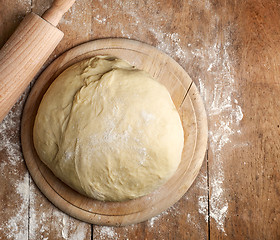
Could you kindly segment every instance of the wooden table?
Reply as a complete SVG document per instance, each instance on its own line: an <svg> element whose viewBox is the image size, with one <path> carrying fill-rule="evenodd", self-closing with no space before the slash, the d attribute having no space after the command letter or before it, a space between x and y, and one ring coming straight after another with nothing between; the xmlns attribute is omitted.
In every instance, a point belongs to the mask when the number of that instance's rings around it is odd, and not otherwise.
<svg viewBox="0 0 280 240"><path fill-rule="evenodd" d="M0 239L45 239L177 239L280 239L280 110L280 5L278 1L272 0L223 1L163 0L152 1L122 0L111 1L107 0L78 0L59 24L59 28L66 34L46 65L62 53L72 47L90 40L109 37L121 37L139 40L157 47L175 59L189 74L199 88L205 103L209 122L209 145L203 166L198 177L190 189L181 200L168 210L146 222L130 226L117 228L92 225L73 219L56 208L44 197L34 184L27 171L21 151L19 127L23 106L31 86L24 93L0 126ZM0 0L0 48L18 25L26 13L32 11L41 15L50 5L51 0Z"/></svg>

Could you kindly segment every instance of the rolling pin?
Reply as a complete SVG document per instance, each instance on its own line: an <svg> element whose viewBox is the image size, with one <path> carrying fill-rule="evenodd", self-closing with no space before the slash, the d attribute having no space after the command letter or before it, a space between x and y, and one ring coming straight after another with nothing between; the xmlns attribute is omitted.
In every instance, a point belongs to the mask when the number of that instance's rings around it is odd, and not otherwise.
<svg viewBox="0 0 280 240"><path fill-rule="evenodd" d="M29 13L22 21L19 26L0 51L0 123L32 80L59 43L63 37L63 32L56 27L63 15L73 4L76 0L54 0L52 6L43 14L42 18L33 13Z"/></svg>

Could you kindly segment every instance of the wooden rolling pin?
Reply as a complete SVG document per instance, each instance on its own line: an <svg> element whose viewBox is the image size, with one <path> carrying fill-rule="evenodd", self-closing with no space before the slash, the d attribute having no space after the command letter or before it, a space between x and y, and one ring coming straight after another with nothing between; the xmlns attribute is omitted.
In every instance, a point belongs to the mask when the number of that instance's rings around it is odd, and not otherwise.
<svg viewBox="0 0 280 240"><path fill-rule="evenodd" d="M33 13L28 14L23 20L19 26L0 51L0 123L4 118L39 70L61 40L64 34L58 29L56 27L63 15L73 4L76 0L54 0L51 8L43 14L42 18Z"/></svg>

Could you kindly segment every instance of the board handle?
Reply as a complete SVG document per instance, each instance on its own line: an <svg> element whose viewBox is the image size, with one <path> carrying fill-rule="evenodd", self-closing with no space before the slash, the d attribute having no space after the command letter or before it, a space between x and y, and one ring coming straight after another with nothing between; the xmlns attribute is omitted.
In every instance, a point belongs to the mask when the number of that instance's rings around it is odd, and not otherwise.
<svg viewBox="0 0 280 240"><path fill-rule="evenodd" d="M51 7L43 14L42 18L49 22L50 23L54 26L57 26L64 13L68 11L70 7L74 4L75 0L54 0Z"/></svg>

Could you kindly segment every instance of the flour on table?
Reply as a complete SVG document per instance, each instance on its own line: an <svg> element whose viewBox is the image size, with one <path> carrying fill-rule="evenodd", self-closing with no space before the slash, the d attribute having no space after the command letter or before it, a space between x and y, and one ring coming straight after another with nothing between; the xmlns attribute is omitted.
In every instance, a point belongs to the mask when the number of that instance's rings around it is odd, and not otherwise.
<svg viewBox="0 0 280 240"><path fill-rule="evenodd" d="M102 226L94 226L93 233L93 239L106 240L111 240L111 239L115 240L120 239L117 237L119 237L117 233L116 232L114 227Z"/></svg>
<svg viewBox="0 0 280 240"><path fill-rule="evenodd" d="M41 194L36 187L30 178L29 193L29 238L34 239L51 240L54 233L57 237L57 239L74 240L86 240L88 231L90 227L87 223L79 222L73 218L64 213L60 210L54 207L48 208L51 203L44 199L40 199L42 198ZM47 209L44 211L38 211L38 207L39 208ZM51 208L51 212L47 210Z"/></svg>
<svg viewBox="0 0 280 240"><path fill-rule="evenodd" d="M218 39L211 45L206 44L200 48L195 48L194 44L182 44L182 36L175 31L171 32L166 32L161 23L157 26L138 15L138 12L132 11L131 2L122 3L120 0L115 3L122 5L122 10L132 18L131 24L135 24L139 32L149 32L158 42L156 47L177 60L182 66L186 66L195 60L201 68L201 71L204 76L198 76L196 80L202 97L207 105L207 110L209 122L215 122L214 126L210 127L209 134L210 150L213 152L214 158L212 169L215 169L214 179L210 178L211 193L209 201L210 205L210 218L214 220L218 229L225 233L224 224L228 210L228 204L224 190L223 184L224 180L224 172L222 158L224 153L223 149L225 145L230 143L232 135L241 134L239 124L243 117L242 109L238 102L237 93L234 84L234 67L233 69L234 59L227 53L230 46L229 37L230 29L224 29L225 44L221 45ZM208 200L207 196L198 196L199 212L204 216L206 221L209 221L208 217ZM205 1L202 7L206 12L212 7L210 1ZM165 18L155 13L154 21L163 23ZM215 84L207 84L207 90L205 84L206 79L205 76ZM207 187L207 175L203 181L203 188ZM190 1L188 5L197 4L197 1ZM216 21L210 23L215 30ZM152 218L151 223L153 224L158 218ZM210 63L208 66L204 63Z"/></svg>
<svg viewBox="0 0 280 240"><path fill-rule="evenodd" d="M0 231L4 233L6 238L4 239L21 240L36 239L48 240L48 234L50 230L47 223L45 226L44 222L48 223L52 213L39 213L35 208L35 199L38 199L38 195L36 198L36 191L41 194L35 187L27 171L25 173L19 172L19 167L24 164L24 161L20 147L19 128L23 104L28 94L24 93L14 107L0 124L0 150L5 156L5 162L2 158L0 165L1 174L4 178L9 179L8 183L12 183L11 188L12 197L18 199L17 203L12 210L9 206L7 214L10 217L6 220L0 221ZM66 239L85 239L86 228L85 230L83 225L80 224L76 229L74 221L72 218L64 223L64 228L68 228L72 224L74 228ZM54 227L58 225L56 219L53 222ZM6 211L3 207L0 211ZM55 209L54 211L61 212ZM61 213L61 215L67 215L62 213ZM43 235L46 237L41 237Z"/></svg>
<svg viewBox="0 0 280 240"><path fill-rule="evenodd" d="M9 186L11 195L7 196L6 202L11 198L17 198L18 200L17 204L12 209L10 205L7 208L1 207L1 214L9 217L0 221L0 231L5 234L6 239L20 240L24 240L28 238L28 215L29 193L29 175L27 173L21 177L19 170L23 164L23 159L20 146L19 131L21 111L26 95L26 93L22 95L13 108L0 124L0 152L5 158L0 161L1 178L7 179L7 186Z"/></svg>
<svg viewBox="0 0 280 240"><path fill-rule="evenodd" d="M224 180L224 172L222 160L223 149L225 145L231 143L231 137L235 134L241 134L241 130L236 130L243 117L243 113L241 107L238 103L234 86L234 82L233 61L228 53L229 41L222 46L217 39L215 43L211 45L205 45L200 48L195 48L195 44L190 43L186 44L182 41L184 37L175 31L169 32L164 29L164 22L167 21L163 14L153 14L154 21L152 22L148 19L143 18L138 11L134 11L132 5L136 3L129 1L118 1L115 2L119 9L115 14L120 14L124 11L130 18L130 24L135 26L139 32L149 32L157 41L156 47L174 58L183 66L188 65L196 60L202 71L213 83L213 89L208 88L209 83L206 90L204 76L200 76L196 79L201 95L208 106L207 110L209 122L217 122L210 128L209 135L210 148L214 156L213 166L211 166L215 171L214 179L210 179L211 193L209 201L210 206L208 206L208 198L204 195L198 197L198 210L204 217L206 221L212 219L216 222L218 229L224 232L224 224L228 209L228 204L224 190L223 184ZM113 27L121 29L121 32L124 37L133 37L133 33L128 32L124 26L116 23ZM208 11L212 7L210 1L205 1L202 5L203 10ZM201 187L209 191L207 184L207 175L202 180ZM157 216L151 219L148 223L151 227L160 217ZM229 39L229 29L225 29L225 39ZM197 1L189 1L188 5L197 4ZM155 4L154 9L150 12L156 12L157 4ZM212 24L214 30L216 22L214 20ZM210 219L208 215L208 207L210 208ZM154 22L162 23L156 26ZM209 62L209 65L204 64Z"/></svg>
<svg viewBox="0 0 280 240"><path fill-rule="evenodd" d="M224 170L222 160L224 146L230 144L232 136L237 134L241 134L241 130L237 130L243 115L242 109L238 102L236 95L237 91L234 86L234 76L232 64L232 60L228 53L229 42L226 42L223 46L218 43L200 48L195 48L193 44L183 45L181 39L184 37L175 31L167 32L161 27L155 26L154 22L165 22L164 16L153 16L156 18L153 23L143 19L136 11L132 11L131 5L134 2L126 1L116 1L117 5L122 6L121 11L125 11L134 20L129 24L134 24L140 33L148 31L158 42L156 47L167 53L174 58L178 58L178 62L183 66L190 63L191 59L195 58L199 61L203 74L207 75L207 78L214 82L213 88L209 89L209 84L205 87L206 78L203 76L198 76L197 80L201 95L208 106L207 111L209 122L216 122L209 132L209 137L210 149L214 154L213 169L216 169L214 178L210 180L211 191L210 200L210 220L214 220L219 230L225 231L224 225L228 210L228 203L225 199L226 194L223 187L224 177ZM0 142L0 151L6 151L8 155L9 164L14 165L21 161L19 145L12 140L3 136ZM22 192L18 192L23 201L17 209L19 213L12 219L8 223L11 228L15 224L23 222L22 217L25 213L25 205L28 198L23 186L27 186L26 175L22 181L15 184L16 188L23 187ZM118 239L118 235L113 227L100 227L96 226L94 229L94 236L98 239ZM66 24L75 28L75 18L83 15L83 11L75 9L75 4L79 4L78 0L70 10L70 14L62 19L62 24ZM61 229L62 225L61 235L67 239L69 233L66 226L71 225L70 221L64 215L58 211L55 215L58 219L62 219L57 228ZM208 206L207 197L203 196L198 196L198 212L203 215L206 221L209 221L208 216ZM18 124L19 118L16 113L16 116L10 116L8 121L5 119L0 128L0 137L3 132L8 131L13 124ZM151 229L161 220L163 216L168 214L168 210L157 216L151 219L147 223ZM11 230L8 239L23 239L27 232L15 232ZM134 35L121 25L115 23L111 25L120 28L123 36L132 38ZM103 16L98 15L94 18L94 22L98 24L108 24L108 20ZM83 226L75 232L77 233L76 239L82 239L85 235L85 230ZM203 188L207 187L207 176L203 176L200 187ZM205 1L205 9L211 8L210 1ZM188 222L196 220L188 213L187 218ZM103 9L107 8L106 1L99 0L103 5ZM1 231L7 227L0 223L0 229ZM7 164L7 162L0 164L2 170ZM227 33L229 29L225 29L225 39L228 38ZM197 1L189 1L189 4L197 4ZM41 219L43 222L47 215L42 215ZM33 216L36 220L40 216ZM205 62L210 63L206 66ZM39 231L45 231L43 228Z"/></svg>
<svg viewBox="0 0 280 240"><path fill-rule="evenodd" d="M180 213L180 209L178 209L176 205L174 205L172 206L158 215L153 217L150 219L149 219L147 223L150 228L152 228L156 227L155 224L160 224L162 219L164 216L168 216L169 214L175 216ZM167 220L168 222L168 219Z"/></svg>
<svg viewBox="0 0 280 240"><path fill-rule="evenodd" d="M224 232L224 223L228 210L228 203L226 199L223 186L224 176L223 164L221 160L223 147L231 141L230 139L233 134L240 134L241 130L232 130L236 129L243 117L241 106L238 105L238 100L234 96L236 92L233 86L234 82L234 77L232 73L232 67L227 50L227 43L223 49L216 44L214 46L210 46L206 49L195 49L191 52L194 56L199 58L202 65L209 57L213 62L204 70L210 74L213 81L215 80L214 89L205 89L204 79L198 78L199 82L200 93L206 103L212 102L207 109L209 123L218 117L218 120L214 128L209 130L209 137L210 147L214 154L215 158L213 164L213 169L217 169L215 171L214 179L210 179L211 192L210 201L210 217L215 220L218 229ZM165 46L166 43L161 42L159 46L160 48L171 55L171 56L187 58L188 54L183 52L187 51L179 45L179 41L174 38L172 34L166 34L159 32L152 31L154 35L159 37L159 40L163 40L166 35L173 43L172 51L170 48L171 45ZM206 221L208 221L208 200L206 196L198 196L199 212L204 216ZM222 66L221 72L218 75L217 72L211 72L212 68L220 65ZM180 59L182 64L186 61ZM203 186L207 186L206 182Z"/></svg>
<svg viewBox="0 0 280 240"><path fill-rule="evenodd" d="M6 239L19 240L23 240L28 239L28 215L29 193L29 176L27 172L22 180L18 180L15 184L16 193L19 197L19 205L15 207L14 211L7 213L12 216L9 218L7 222L1 222L0 225L0 231L4 232L5 234Z"/></svg>
<svg viewBox="0 0 280 240"><path fill-rule="evenodd" d="M4 151L6 158L7 156L7 161L1 161L0 164L0 168L2 171L6 164L11 164L12 166L16 166L21 162L23 162L23 160L18 136L19 134L14 135L14 130L15 128L19 128L20 122L21 110L23 110L19 107L17 107L15 111L10 111L9 113L0 124L0 152ZM16 105L22 106L24 102L26 96L24 94L19 100ZM14 171L12 172L16 173L16 167Z"/></svg>
<svg viewBox="0 0 280 240"><path fill-rule="evenodd" d="M209 77L214 82L213 89L205 89L204 79L198 78L199 84L200 92L205 102L211 103L207 108L209 122L215 122L214 127L209 130L209 139L211 151L213 152L215 158L212 166L215 170L214 179L210 178L211 195L209 200L210 204L210 217L215 220L218 229L224 232L224 223L228 210L228 203L226 199L223 186L224 178L224 172L222 160L223 148L225 145L231 142L231 136L242 133L238 129L239 124L243 117L242 107L238 105L238 101L235 96L237 91L234 87L234 79L232 63L227 49L230 43L226 42L223 47L215 43L213 46L207 46L208 49L196 49L191 52L202 62L211 62L210 66L205 66L205 70L208 71ZM218 70L212 72L213 67Z"/></svg>
<svg viewBox="0 0 280 240"><path fill-rule="evenodd" d="M107 19L104 17L99 16L101 15L96 15L96 17L94 17L94 20L98 22L100 24L106 24Z"/></svg>
<svg viewBox="0 0 280 240"><path fill-rule="evenodd" d="M209 209L208 202L208 195L205 195L205 194L198 197L198 212L203 215L206 222L210 219L207 218L209 218L208 213ZM197 181L196 186L197 187L205 191L204 192L204 193L209 191L208 186L207 179L207 175L202 175L200 181Z"/></svg>

